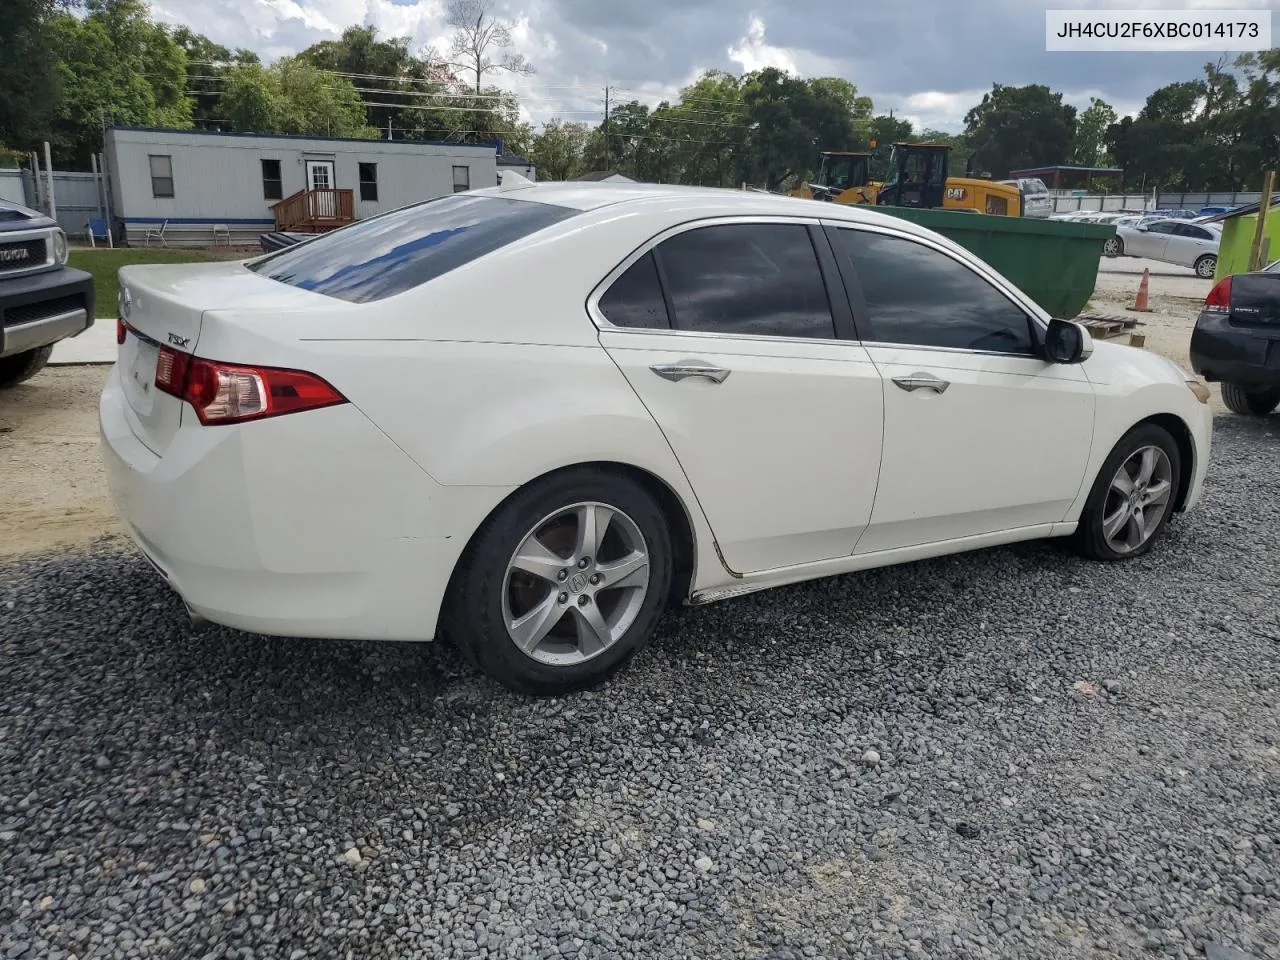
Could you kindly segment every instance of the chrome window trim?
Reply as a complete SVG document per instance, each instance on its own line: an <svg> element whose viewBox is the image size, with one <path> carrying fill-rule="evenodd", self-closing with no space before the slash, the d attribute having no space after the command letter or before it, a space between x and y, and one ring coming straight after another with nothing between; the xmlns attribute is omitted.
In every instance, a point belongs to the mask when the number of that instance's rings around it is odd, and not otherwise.
<svg viewBox="0 0 1280 960"><path fill-rule="evenodd" d="M622 327L611 323L599 309L599 301L617 279L636 262L667 239L692 230L712 226L760 223L767 224L792 224L822 228L821 217L804 217L788 215L744 214L740 215L715 215L684 222L666 228L643 243L612 270L593 288L586 301L586 309L590 318L600 331L634 334L723 339L730 341L757 341L776 343L859 345L858 341L833 335L829 338L795 337L759 334L719 333L651 327ZM815 250L815 265L820 266ZM833 310L832 322L834 330L835 320Z"/></svg>
<svg viewBox="0 0 1280 960"><path fill-rule="evenodd" d="M0 233L0 244L20 243L43 238L45 245L45 259L33 265L13 270L0 269L0 279L8 279L28 276L60 266L54 251L54 237L58 228L46 227Z"/></svg>
<svg viewBox="0 0 1280 960"><path fill-rule="evenodd" d="M617 326L608 321L599 308L599 301L616 280L638 260L669 238L699 227L743 223L795 224L867 231L918 243L948 258L986 281L1031 319L1044 334L1049 327L1038 306L1002 276L982 263L970 263L935 241L891 226L824 217L800 217L792 215L743 214L711 216L681 223L664 229L632 252L602 279L589 294L586 304L588 314L598 329L617 333L723 339L728 341L793 342L803 344L855 344L865 348L876 347L1011 359L1040 360L1035 354L1029 354L868 340L852 340L838 337L826 338L791 337L755 334L717 333L651 327L639 328Z"/></svg>

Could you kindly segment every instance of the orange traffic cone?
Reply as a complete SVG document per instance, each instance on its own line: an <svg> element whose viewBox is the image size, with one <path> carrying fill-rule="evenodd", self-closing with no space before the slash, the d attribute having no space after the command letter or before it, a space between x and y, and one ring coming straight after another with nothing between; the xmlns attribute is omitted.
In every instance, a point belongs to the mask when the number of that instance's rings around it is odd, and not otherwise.
<svg viewBox="0 0 1280 960"><path fill-rule="evenodd" d="M1127 309L1136 312L1153 312L1148 305L1149 273L1149 268L1144 268L1136 298L1135 304Z"/></svg>

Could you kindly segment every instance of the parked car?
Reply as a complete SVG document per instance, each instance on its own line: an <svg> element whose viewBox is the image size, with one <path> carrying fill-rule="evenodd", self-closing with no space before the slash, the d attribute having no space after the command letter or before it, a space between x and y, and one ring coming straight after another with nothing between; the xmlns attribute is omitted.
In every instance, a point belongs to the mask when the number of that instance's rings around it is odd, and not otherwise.
<svg viewBox="0 0 1280 960"><path fill-rule="evenodd" d="M1163 219L1150 222L1140 222L1132 226L1117 226L1116 236L1104 242L1104 255L1111 257L1126 256L1141 257L1192 268L1201 278L1212 278L1216 272L1218 251L1221 239L1221 227L1216 224L1197 224L1177 219Z"/></svg>
<svg viewBox="0 0 1280 960"><path fill-rule="evenodd" d="M1003 180L999 183L1016 187L1019 191L1022 199L1022 215L1029 218L1046 219L1050 217L1054 211L1053 201L1049 190L1042 180L1038 178L1018 178L1020 179Z"/></svg>
<svg viewBox="0 0 1280 960"><path fill-rule="evenodd" d="M1264 417L1280 406L1280 259L1260 271L1223 277L1210 292L1195 325L1191 340L1190 357L1194 370L1207 380L1219 382L1223 401L1234 413Z"/></svg>
<svg viewBox="0 0 1280 960"><path fill-rule="evenodd" d="M45 366L56 343L87 330L94 321L94 288L91 274L67 267L68 251L67 237L55 221L34 210L5 201L0 201L0 390L29 380Z"/></svg>
<svg viewBox="0 0 1280 960"><path fill-rule="evenodd" d="M669 602L700 604L794 582L1033 538L1068 537L1086 557L1119 561L1147 552L1173 515L1197 503L1208 461L1212 422L1205 385L1156 354L1092 340L1084 326L1050 316L988 265L937 233L874 210L747 192L639 184L553 183L478 190L412 205L243 263L126 266L120 273L119 356L100 401L108 484L127 530L196 616L244 630L292 636L408 640L448 637L487 672L515 690L553 694L601 681L644 645Z"/></svg>

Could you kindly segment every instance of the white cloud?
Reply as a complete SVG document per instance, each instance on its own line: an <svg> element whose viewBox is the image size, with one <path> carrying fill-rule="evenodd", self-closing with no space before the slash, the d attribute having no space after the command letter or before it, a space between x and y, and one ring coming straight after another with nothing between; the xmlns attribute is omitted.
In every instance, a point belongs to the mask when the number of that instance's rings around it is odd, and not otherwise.
<svg viewBox="0 0 1280 960"><path fill-rule="evenodd" d="M750 19L747 34L739 40L737 45L728 48L727 53L730 60L738 64L744 73L772 67L791 73L798 73L795 59L790 50L769 45L765 39L765 23L758 17L753 15Z"/></svg>

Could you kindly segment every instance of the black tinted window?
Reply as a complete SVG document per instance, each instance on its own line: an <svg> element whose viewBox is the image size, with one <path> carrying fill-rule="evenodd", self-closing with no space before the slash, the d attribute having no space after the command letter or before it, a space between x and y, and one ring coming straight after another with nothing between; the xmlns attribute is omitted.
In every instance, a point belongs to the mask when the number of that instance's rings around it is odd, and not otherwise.
<svg viewBox="0 0 1280 960"><path fill-rule="evenodd" d="M255 261L248 268L280 282L354 302L376 301L411 289L508 244L575 215L576 210L542 203L472 195L444 197L371 218Z"/></svg>
<svg viewBox="0 0 1280 960"><path fill-rule="evenodd" d="M1148 225L1148 231L1152 233L1167 234L1173 234L1178 225L1170 222L1155 222Z"/></svg>
<svg viewBox="0 0 1280 960"><path fill-rule="evenodd" d="M599 309L608 321L616 326L638 328L669 328L670 323L653 255L647 252L616 279L599 301Z"/></svg>
<svg viewBox="0 0 1280 960"><path fill-rule="evenodd" d="M806 226L797 224L733 224L697 228L680 234L660 244L659 250L676 328L691 331L832 339L835 335L830 306L817 258Z"/></svg>
<svg viewBox="0 0 1280 960"><path fill-rule="evenodd" d="M841 228L839 235L855 266L866 301L867 316L857 318L864 341L1030 354L1032 345L1028 316L991 284L968 267L921 244L899 238Z"/></svg>

